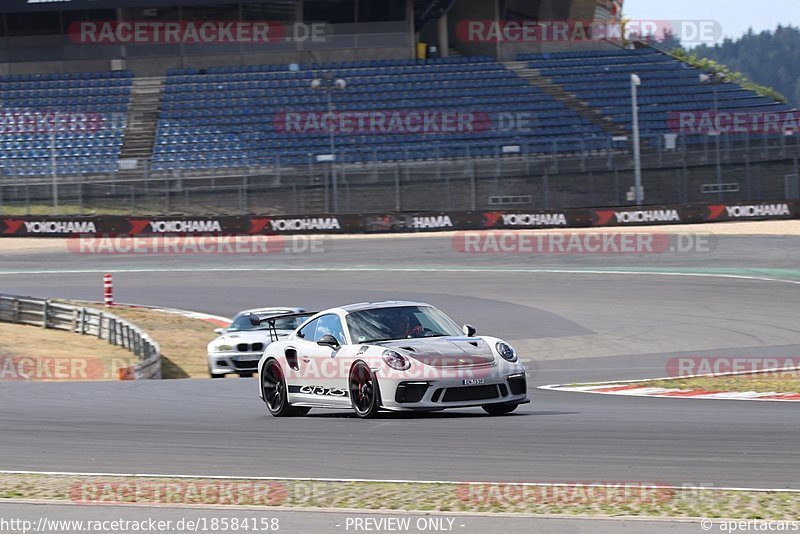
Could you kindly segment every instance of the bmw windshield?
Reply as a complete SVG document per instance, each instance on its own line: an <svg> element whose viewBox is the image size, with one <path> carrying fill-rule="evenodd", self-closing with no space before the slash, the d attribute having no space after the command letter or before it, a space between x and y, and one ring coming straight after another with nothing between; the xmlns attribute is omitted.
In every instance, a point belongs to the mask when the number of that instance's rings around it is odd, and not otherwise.
<svg viewBox="0 0 800 534"><path fill-rule="evenodd" d="M379 308L351 313L346 318L350 333L354 343L370 343L400 339L451 336L463 336L462 332L458 325L434 307L404 306L406 307Z"/></svg>

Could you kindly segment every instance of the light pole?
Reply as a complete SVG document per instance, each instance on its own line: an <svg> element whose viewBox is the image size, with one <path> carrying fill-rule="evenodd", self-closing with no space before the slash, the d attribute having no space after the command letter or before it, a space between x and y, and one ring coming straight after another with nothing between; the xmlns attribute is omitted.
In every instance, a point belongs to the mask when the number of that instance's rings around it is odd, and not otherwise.
<svg viewBox="0 0 800 534"><path fill-rule="evenodd" d="M332 199L332 209L333 213L338 213L338 187L336 171L335 130L333 96L333 92L337 90L344 90L347 86L347 81L340 78L336 79L331 73L325 72L321 77L311 81L311 88L315 90L325 91L327 97L327 101L329 118L329 133L331 165Z"/></svg>
<svg viewBox="0 0 800 534"><path fill-rule="evenodd" d="M637 74L631 74L632 114L633 112L633 138L634 160L635 184L635 199L637 206L643 205L644 197L642 183L642 171L639 122L638 91L638 87L642 84L641 79Z"/></svg>
<svg viewBox="0 0 800 534"><path fill-rule="evenodd" d="M719 125L719 109L718 86L728 81L724 74L719 72L712 75L703 73L699 75L699 80L701 84L707 84L712 86L714 98L714 121L715 127L712 134L716 136L716 175L718 191L718 199L722 201L723 197L722 187L723 181L723 173L721 155L721 132L718 127Z"/></svg>
<svg viewBox="0 0 800 534"><path fill-rule="evenodd" d="M58 214L59 208L58 179L57 172L57 158L56 131L60 117L60 112L54 112L53 117L53 123L50 129L51 168L53 203L55 214Z"/></svg>

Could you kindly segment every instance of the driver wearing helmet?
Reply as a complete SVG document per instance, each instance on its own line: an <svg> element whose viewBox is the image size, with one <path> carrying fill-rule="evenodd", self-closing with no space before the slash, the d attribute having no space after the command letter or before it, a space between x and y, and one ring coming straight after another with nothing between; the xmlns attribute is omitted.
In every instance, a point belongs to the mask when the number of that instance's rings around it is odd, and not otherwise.
<svg viewBox="0 0 800 534"><path fill-rule="evenodd" d="M398 310L393 315L392 321L395 332L396 339L423 337L424 333L424 329L419 321L413 313L405 310Z"/></svg>

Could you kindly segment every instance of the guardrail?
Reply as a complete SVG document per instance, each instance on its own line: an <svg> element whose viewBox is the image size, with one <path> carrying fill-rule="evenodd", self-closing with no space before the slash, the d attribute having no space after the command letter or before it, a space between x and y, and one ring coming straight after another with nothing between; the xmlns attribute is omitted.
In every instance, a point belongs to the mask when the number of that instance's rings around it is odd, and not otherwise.
<svg viewBox="0 0 800 534"><path fill-rule="evenodd" d="M161 379L161 356L159 344L137 326L113 314L89 307L75 306L50 300L0 294L0 322L6 322L67 331L84 335L89 335L106 340L112 345L124 348L138 357L139 362L129 367L119 370L119 379L126 380Z"/></svg>

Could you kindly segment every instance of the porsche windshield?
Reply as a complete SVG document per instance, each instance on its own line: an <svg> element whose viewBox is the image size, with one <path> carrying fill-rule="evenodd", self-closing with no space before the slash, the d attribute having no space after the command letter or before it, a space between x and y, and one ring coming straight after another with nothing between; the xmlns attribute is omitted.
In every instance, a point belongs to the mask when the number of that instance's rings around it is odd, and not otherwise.
<svg viewBox="0 0 800 534"><path fill-rule="evenodd" d="M463 336L462 330L450 319L434 307L406 306L404 307L379 308L351 313L347 317L347 323L354 343L366 343L399 339L450 336Z"/></svg>

